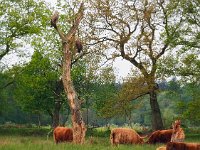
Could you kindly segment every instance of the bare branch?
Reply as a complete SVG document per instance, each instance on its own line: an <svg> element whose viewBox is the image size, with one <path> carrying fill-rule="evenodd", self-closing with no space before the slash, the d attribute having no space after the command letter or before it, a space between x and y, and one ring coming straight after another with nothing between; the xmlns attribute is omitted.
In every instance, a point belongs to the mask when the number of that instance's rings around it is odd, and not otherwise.
<svg viewBox="0 0 200 150"><path fill-rule="evenodd" d="M90 53L88 52L84 52L79 55L77 56L79 57L77 57L72 61L71 66L73 66L78 60L82 58L86 55Z"/></svg>
<svg viewBox="0 0 200 150"><path fill-rule="evenodd" d="M13 84L15 81L14 80L9 82L8 83L1 87L0 88L1 89L3 89Z"/></svg>
<svg viewBox="0 0 200 150"><path fill-rule="evenodd" d="M10 46L8 42L6 43L6 47L5 51L3 51L0 55L0 61L10 50Z"/></svg>
<svg viewBox="0 0 200 150"><path fill-rule="evenodd" d="M156 57L155 59L159 59L165 52L168 46L168 44L165 44L161 51Z"/></svg>
<svg viewBox="0 0 200 150"><path fill-rule="evenodd" d="M59 15L58 11L54 11L56 12L51 16L51 26L54 27L57 31L62 41L62 42L66 42L66 39L63 32L61 31L57 25L58 20L59 16Z"/></svg>
<svg viewBox="0 0 200 150"><path fill-rule="evenodd" d="M102 43L106 41L107 41L120 42L118 40L110 39L112 38L103 37L102 38L98 38L100 39L96 42L89 44L85 44L90 46L95 45L99 43Z"/></svg>
<svg viewBox="0 0 200 150"><path fill-rule="evenodd" d="M83 16L83 12L84 6L82 2L78 12L73 25L70 29L66 36L66 37L68 40L72 38L72 36L76 33L76 29L77 30L81 20L82 20Z"/></svg>

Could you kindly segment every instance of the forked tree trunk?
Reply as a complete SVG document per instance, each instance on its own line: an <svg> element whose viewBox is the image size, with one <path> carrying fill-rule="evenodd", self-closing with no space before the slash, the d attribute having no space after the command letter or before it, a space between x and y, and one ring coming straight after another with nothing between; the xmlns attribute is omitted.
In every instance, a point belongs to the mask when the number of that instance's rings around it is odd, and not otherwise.
<svg viewBox="0 0 200 150"><path fill-rule="evenodd" d="M67 94L69 106L70 106L71 112L72 117L71 117L73 128L73 142L82 144L84 142L86 130L84 122L82 118L82 116L80 108L80 104L78 98L78 97L74 88L73 83L71 79L71 62L72 56L74 53L74 47L73 43L75 43L74 38L76 32L78 28L78 26L83 16L83 3L82 3L76 16L74 23L67 34L66 35L61 32L56 24L58 20L58 12L57 12L52 16L51 20L51 24L57 31L62 41L63 51L64 56L63 61L63 70L62 79L64 87L65 93Z"/></svg>
<svg viewBox="0 0 200 150"><path fill-rule="evenodd" d="M63 73L63 78L64 89L67 94L68 100L70 106L72 117L71 116L73 128L73 135L74 143L83 143L85 138L85 134L86 130L85 125L83 121L82 116L80 109L80 104L78 98L78 97L74 88L73 83L71 79L71 53L69 50L69 44L65 43L63 45L64 56Z"/></svg>

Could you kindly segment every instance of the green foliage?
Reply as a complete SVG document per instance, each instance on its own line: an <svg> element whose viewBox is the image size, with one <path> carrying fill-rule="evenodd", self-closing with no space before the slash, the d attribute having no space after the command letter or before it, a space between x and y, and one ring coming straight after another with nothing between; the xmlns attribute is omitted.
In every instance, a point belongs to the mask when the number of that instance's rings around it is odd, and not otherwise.
<svg viewBox="0 0 200 150"><path fill-rule="evenodd" d="M184 83L184 86L180 81L173 79L172 81L168 82L166 89L159 95L161 109L162 111L164 121L167 126L171 126L171 122L177 118L181 118L186 126L194 125L198 125L199 123L199 115L200 113L198 108L199 102L199 86L198 84L190 83Z"/></svg>
<svg viewBox="0 0 200 150"><path fill-rule="evenodd" d="M142 96L148 93L148 87L144 85L145 80L141 77L129 77L131 78L127 78L127 80L122 84L117 86L116 84L116 89L111 96L107 98L107 100L105 104L106 105L102 107L102 112L106 118L112 117L118 115L120 116L123 115L127 117L130 117L132 111L139 108L141 106L140 103L134 103L133 101Z"/></svg>
<svg viewBox="0 0 200 150"><path fill-rule="evenodd" d="M4 111L8 110L8 104L6 100L7 93L6 92L5 87L9 81L10 79L10 77L9 76L5 74L0 72L0 80L1 78L0 83L0 116Z"/></svg>
<svg viewBox="0 0 200 150"><path fill-rule="evenodd" d="M2 36L0 40L1 49L0 56L0 60L7 54L15 49L19 47L25 46L23 42L25 40L27 45L28 41L29 43L29 38L41 32L41 27L45 25L47 20L48 19L43 17L48 13L48 12L45 5L43 1L37 1L37 2L33 0L25 1L12 1L3 0L0 4L0 17L2 18L0 21L0 26L1 28L0 33Z"/></svg>
<svg viewBox="0 0 200 150"><path fill-rule="evenodd" d="M181 114L182 114L183 118L189 120L191 124L199 126L198 125L200 121L199 118L200 112L198 108L198 107L200 103L200 97L198 93L200 92L199 87L199 85L192 84L188 84L184 87L183 88L183 92L185 96L186 100L178 103L178 107Z"/></svg>
<svg viewBox="0 0 200 150"><path fill-rule="evenodd" d="M22 107L25 110L34 113L39 113L47 111L52 109L54 104L55 96L55 94L54 94L58 78L58 73L53 69L51 64L48 58L44 56L39 52L37 51L33 54L31 62L22 68L21 69L21 74L16 76L16 83L17 87L15 91L15 98Z"/></svg>
<svg viewBox="0 0 200 150"><path fill-rule="evenodd" d="M200 58L199 60L198 55L194 54L188 54L187 56L183 57L183 59L181 61L182 65L181 66L177 71L176 73L181 76L182 76L182 80L185 81L193 83L195 83L195 85L196 85L200 84Z"/></svg>
<svg viewBox="0 0 200 150"><path fill-rule="evenodd" d="M108 127L103 128L103 127L99 128L95 128L93 129L91 128L92 129L89 128L86 133L86 136L90 137L88 136L97 137L105 137L103 138L109 137L111 131L110 130Z"/></svg>
<svg viewBox="0 0 200 150"><path fill-rule="evenodd" d="M18 128L14 127L11 127L1 126L0 131L1 135L8 136L10 135L15 136L37 136L39 137L44 136L42 137L46 136L50 129L44 128L33 128L33 127L31 128L20 126Z"/></svg>

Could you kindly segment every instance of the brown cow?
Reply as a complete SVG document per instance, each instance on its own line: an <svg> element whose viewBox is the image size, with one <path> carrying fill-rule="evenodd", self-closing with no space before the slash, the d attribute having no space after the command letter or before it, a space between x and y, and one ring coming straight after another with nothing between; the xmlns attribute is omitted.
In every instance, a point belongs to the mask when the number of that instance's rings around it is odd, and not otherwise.
<svg viewBox="0 0 200 150"><path fill-rule="evenodd" d="M172 141L181 142L185 139L185 135L183 130L180 126L181 124L180 120L176 120L172 125L173 129L163 130L158 130L153 132L150 136L146 143L152 144L161 143L166 143Z"/></svg>
<svg viewBox="0 0 200 150"><path fill-rule="evenodd" d="M166 143L171 141L171 137L173 132L173 129L170 129L166 130L158 130L153 132L148 139L146 143L151 144L162 143Z"/></svg>
<svg viewBox="0 0 200 150"><path fill-rule="evenodd" d="M185 138L184 130L180 127L181 123L181 121L180 120L176 120L174 124L172 124L173 130L172 137L171 138L171 142L183 142Z"/></svg>
<svg viewBox="0 0 200 150"><path fill-rule="evenodd" d="M143 138L146 138L144 137L140 137L140 135L135 131L131 129L125 128L116 128L112 130L110 136L110 140L112 145L125 144L140 144L144 143Z"/></svg>
<svg viewBox="0 0 200 150"><path fill-rule="evenodd" d="M58 144L60 142L72 142L73 140L73 130L71 128L63 127L56 127L54 130L53 134L55 143Z"/></svg>
<svg viewBox="0 0 200 150"><path fill-rule="evenodd" d="M176 142L169 142L168 144L167 142L166 150L200 150L200 144L196 143L190 143Z"/></svg>
<svg viewBox="0 0 200 150"><path fill-rule="evenodd" d="M162 147L159 147L155 150L166 150L166 146L160 146Z"/></svg>

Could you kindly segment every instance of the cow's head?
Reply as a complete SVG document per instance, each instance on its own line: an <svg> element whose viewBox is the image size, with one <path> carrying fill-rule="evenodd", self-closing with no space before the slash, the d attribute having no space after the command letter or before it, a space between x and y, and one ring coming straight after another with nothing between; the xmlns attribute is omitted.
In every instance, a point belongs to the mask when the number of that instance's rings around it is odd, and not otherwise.
<svg viewBox="0 0 200 150"><path fill-rule="evenodd" d="M177 128L179 128L181 124L181 121L180 120L176 120L172 125L172 127L176 132Z"/></svg>

